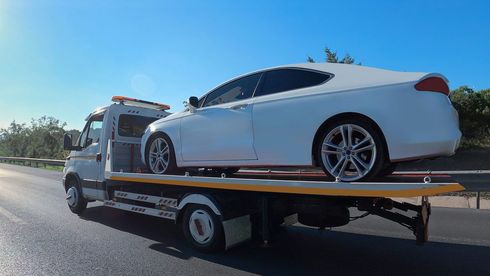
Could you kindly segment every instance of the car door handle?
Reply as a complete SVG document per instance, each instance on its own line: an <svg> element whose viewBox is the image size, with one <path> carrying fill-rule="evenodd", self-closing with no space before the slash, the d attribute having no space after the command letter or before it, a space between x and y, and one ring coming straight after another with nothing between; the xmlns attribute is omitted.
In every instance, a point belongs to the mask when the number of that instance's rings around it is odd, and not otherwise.
<svg viewBox="0 0 490 276"><path fill-rule="evenodd" d="M237 110L241 110L245 109L248 105L249 104L240 104L238 105L237 105L230 107L230 109Z"/></svg>

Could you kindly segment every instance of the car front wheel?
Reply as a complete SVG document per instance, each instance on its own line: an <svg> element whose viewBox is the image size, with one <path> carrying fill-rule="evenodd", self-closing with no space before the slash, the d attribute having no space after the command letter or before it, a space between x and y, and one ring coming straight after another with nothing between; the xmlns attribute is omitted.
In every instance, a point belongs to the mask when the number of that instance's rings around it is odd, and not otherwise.
<svg viewBox="0 0 490 276"><path fill-rule="evenodd" d="M354 181L365 181L377 175L379 171L383 168L385 156L385 151L380 134L376 131L368 121L360 119L346 119L338 121L323 130L318 149L318 155L323 169L327 174L332 176L341 181L349 182Z"/></svg>
<svg viewBox="0 0 490 276"><path fill-rule="evenodd" d="M155 174L175 174L177 170L174 151L173 146L168 136L162 133L158 133L153 136L150 140L146 148L146 163L149 171Z"/></svg>

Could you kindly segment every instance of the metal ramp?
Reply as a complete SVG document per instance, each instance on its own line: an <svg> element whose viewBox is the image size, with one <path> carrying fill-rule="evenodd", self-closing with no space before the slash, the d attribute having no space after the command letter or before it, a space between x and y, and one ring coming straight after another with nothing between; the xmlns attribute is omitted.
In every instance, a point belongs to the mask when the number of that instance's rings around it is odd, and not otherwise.
<svg viewBox="0 0 490 276"><path fill-rule="evenodd" d="M106 178L112 181L133 182L143 184L152 184L202 188L226 190L260 192L312 195L337 196L372 197L405 197L428 196L452 192L462 191L465 188L458 183L452 182L434 183L414 182L332 182L301 180L289 180L246 178L228 178L196 176L164 175L116 172L106 172Z"/></svg>

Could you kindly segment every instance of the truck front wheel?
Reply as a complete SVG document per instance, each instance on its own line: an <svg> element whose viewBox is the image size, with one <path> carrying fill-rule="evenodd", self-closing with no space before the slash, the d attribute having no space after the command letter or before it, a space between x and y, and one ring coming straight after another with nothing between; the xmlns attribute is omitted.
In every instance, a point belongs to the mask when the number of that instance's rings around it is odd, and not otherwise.
<svg viewBox="0 0 490 276"><path fill-rule="evenodd" d="M185 238L190 245L200 251L205 252L218 252L224 250L224 234L222 224L218 216L211 210L208 207L200 205L191 205L186 208L182 222L183 231Z"/></svg>
<svg viewBox="0 0 490 276"><path fill-rule="evenodd" d="M81 188L79 184L76 180L72 179L68 181L68 182L66 194L66 199L69 207L72 212L76 214L80 214L85 210L87 206L87 202L85 198L83 196Z"/></svg>

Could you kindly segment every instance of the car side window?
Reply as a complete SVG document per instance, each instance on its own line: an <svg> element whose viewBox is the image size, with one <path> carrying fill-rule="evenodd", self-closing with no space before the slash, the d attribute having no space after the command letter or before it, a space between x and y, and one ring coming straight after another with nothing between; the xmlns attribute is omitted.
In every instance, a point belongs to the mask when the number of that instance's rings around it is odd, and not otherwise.
<svg viewBox="0 0 490 276"><path fill-rule="evenodd" d="M88 121L79 139L77 144L83 148L84 148L94 143L98 143L100 140L100 136L102 129L103 117L105 116L102 114L93 117Z"/></svg>
<svg viewBox="0 0 490 276"><path fill-rule="evenodd" d="M237 80L233 81L222 86L209 93L205 98L204 103L201 107L206 107L235 101L245 99L252 97L256 87L262 73L258 73L252 75L246 76Z"/></svg>
<svg viewBox="0 0 490 276"><path fill-rule="evenodd" d="M272 70L265 73L260 90L256 91L254 97L265 95L277 93L292 90L314 86L318 85L326 81L330 78L329 74L324 73L298 69L275 69L277 70Z"/></svg>

